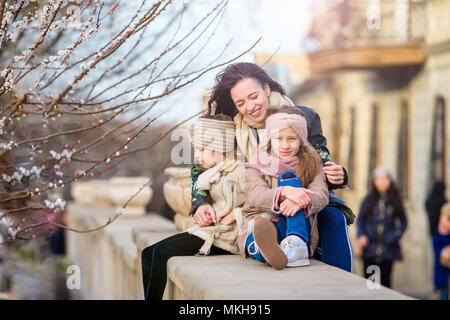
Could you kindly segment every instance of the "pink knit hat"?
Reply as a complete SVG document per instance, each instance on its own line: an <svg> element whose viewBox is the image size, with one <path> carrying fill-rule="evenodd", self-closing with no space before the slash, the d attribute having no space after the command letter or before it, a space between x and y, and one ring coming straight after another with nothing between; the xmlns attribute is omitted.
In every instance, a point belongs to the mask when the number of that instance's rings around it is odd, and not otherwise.
<svg viewBox="0 0 450 320"><path fill-rule="evenodd" d="M302 116L297 114L289 114L279 112L281 113L276 113L270 116L266 119L266 126L268 142L270 141L272 137L275 133L290 127L295 131L300 138L303 145L309 144L307 139L308 137L307 123L306 119Z"/></svg>

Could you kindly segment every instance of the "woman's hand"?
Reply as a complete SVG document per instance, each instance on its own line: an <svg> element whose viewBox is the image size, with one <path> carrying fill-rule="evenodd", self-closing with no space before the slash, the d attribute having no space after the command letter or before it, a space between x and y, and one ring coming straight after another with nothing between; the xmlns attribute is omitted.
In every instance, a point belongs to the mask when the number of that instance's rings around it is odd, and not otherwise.
<svg viewBox="0 0 450 320"><path fill-rule="evenodd" d="M304 188L297 188L289 186L285 186L282 190L281 196L284 197L283 201L286 201L284 199L288 199L295 203L297 205L302 209L308 207L311 203L310 195L314 195L316 194L312 191L308 189Z"/></svg>
<svg viewBox="0 0 450 320"><path fill-rule="evenodd" d="M216 216L215 211L212 206L208 204L209 205L201 205L201 206L197 208L196 212L194 215L194 219L198 224L201 227L209 226L210 225L217 222L216 220Z"/></svg>
<svg viewBox="0 0 450 320"><path fill-rule="evenodd" d="M369 240L367 236L363 235L361 235L358 239L357 241L361 248L364 248L368 246L369 242Z"/></svg>
<svg viewBox="0 0 450 320"><path fill-rule="evenodd" d="M286 199L281 203L280 208L280 210L282 214L286 217L295 216L295 215L298 211L302 209L301 207L294 202L288 199Z"/></svg>
<svg viewBox="0 0 450 320"><path fill-rule="evenodd" d="M332 184L336 185L340 185L345 182L344 181L344 169L339 165L333 162L327 161L324 165L323 169L329 182Z"/></svg>
<svg viewBox="0 0 450 320"><path fill-rule="evenodd" d="M221 219L220 223L225 224L230 224L236 221L235 218L233 211L231 211Z"/></svg>

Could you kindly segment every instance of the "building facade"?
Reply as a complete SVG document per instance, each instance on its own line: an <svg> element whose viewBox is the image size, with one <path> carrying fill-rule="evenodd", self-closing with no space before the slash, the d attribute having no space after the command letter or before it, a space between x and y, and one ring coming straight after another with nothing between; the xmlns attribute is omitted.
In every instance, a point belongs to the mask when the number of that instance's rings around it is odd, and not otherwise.
<svg viewBox="0 0 450 320"><path fill-rule="evenodd" d="M450 94L450 0L409 1L405 0L373 1L332 1L316 13L312 21L309 37L314 48L309 54L311 76L298 87L289 92L295 103L312 107L319 113L333 158L336 162L345 166L349 174L349 189L339 192L358 215L360 203L367 192L371 179L371 173L376 166L382 165L390 168L403 194L408 220L408 227L401 241L404 260L393 266L393 289L418 297L427 297L433 292L433 250L424 203L433 182L439 179L449 184L449 157L450 143L448 129L450 119L448 108ZM356 241L356 226L350 226L352 238ZM356 263L356 272L362 275L362 263ZM358 249L354 240L356 254Z"/></svg>

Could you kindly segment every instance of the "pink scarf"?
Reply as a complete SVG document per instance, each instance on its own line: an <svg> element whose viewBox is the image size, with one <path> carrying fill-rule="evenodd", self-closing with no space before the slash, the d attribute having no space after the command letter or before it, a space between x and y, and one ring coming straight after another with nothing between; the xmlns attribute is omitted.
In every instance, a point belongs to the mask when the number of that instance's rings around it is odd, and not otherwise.
<svg viewBox="0 0 450 320"><path fill-rule="evenodd" d="M245 163L245 168L252 168L257 170L261 172L261 174L266 175L272 176L278 178L281 173L287 170L293 170L295 173L299 162L299 160L297 156L287 159L280 159L271 155L266 152L259 150L257 150L255 154L251 157L247 163Z"/></svg>

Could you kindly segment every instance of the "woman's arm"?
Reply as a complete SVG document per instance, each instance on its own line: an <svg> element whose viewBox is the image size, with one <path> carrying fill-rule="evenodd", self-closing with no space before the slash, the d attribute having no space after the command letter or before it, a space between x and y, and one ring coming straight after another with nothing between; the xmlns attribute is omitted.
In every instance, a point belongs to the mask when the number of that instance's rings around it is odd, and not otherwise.
<svg viewBox="0 0 450 320"><path fill-rule="evenodd" d="M400 220L401 221L399 229L397 231L399 240L405 231L407 227L407 222L406 213L405 213Z"/></svg>

